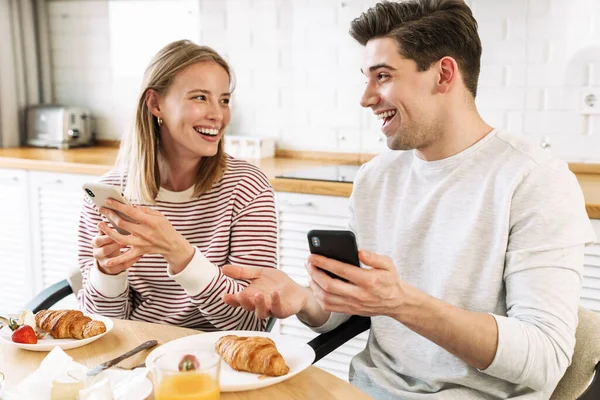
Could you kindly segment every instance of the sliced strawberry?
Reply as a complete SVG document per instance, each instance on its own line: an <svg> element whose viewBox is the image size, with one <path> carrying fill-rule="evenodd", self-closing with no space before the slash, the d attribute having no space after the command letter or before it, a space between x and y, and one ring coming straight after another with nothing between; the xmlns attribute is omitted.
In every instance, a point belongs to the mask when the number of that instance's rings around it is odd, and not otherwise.
<svg viewBox="0 0 600 400"><path fill-rule="evenodd" d="M36 334L32 327L28 325L24 325L14 331L11 338L13 342L17 343L28 344L36 344L38 341Z"/></svg>

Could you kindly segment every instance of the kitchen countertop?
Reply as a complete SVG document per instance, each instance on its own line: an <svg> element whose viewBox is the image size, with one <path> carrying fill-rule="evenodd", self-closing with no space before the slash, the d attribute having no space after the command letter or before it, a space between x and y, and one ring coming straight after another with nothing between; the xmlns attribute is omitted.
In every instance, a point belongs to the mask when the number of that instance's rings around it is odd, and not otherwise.
<svg viewBox="0 0 600 400"><path fill-rule="evenodd" d="M117 156L118 149L113 146L98 146L94 147L65 150L33 148L8 148L0 149L0 168L11 168L29 170L55 172L98 175L102 175L111 169ZM291 179L275 178L275 176L292 171L330 165L351 164L343 159L307 159L276 157L267 159L247 160L257 166L267 175L276 191L339 196L348 197L352 190L352 183L314 181ZM583 191L586 202L586 209L590 218L600 219L600 167L596 164L570 164L571 169L575 172Z"/></svg>
<svg viewBox="0 0 600 400"><path fill-rule="evenodd" d="M114 165L118 152L118 148L111 146L97 146L99 147L79 148L67 150L32 148L0 148L0 168L10 168L41 171L97 175L101 175L109 171ZM281 158L277 157L247 161L259 167L267 175L269 179L274 180L275 176L285 172L311 168L320 166L345 164L342 160L320 160Z"/></svg>

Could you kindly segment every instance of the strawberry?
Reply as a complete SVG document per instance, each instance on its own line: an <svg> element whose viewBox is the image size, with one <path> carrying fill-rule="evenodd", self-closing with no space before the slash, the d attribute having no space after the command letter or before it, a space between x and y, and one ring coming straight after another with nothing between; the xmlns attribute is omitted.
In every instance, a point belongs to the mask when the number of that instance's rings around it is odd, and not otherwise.
<svg viewBox="0 0 600 400"><path fill-rule="evenodd" d="M189 371L198 369L200 366L198 359L194 356L188 354L183 357L178 366L178 369L180 372L185 371Z"/></svg>
<svg viewBox="0 0 600 400"><path fill-rule="evenodd" d="M36 334L32 327L28 325L23 325L14 331L11 338L13 342L17 343L30 344L35 344L38 342Z"/></svg>

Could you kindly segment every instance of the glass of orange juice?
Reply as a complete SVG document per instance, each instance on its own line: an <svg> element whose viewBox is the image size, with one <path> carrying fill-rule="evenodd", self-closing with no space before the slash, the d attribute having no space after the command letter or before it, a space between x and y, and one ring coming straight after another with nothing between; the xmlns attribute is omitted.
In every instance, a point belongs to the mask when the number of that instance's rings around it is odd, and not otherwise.
<svg viewBox="0 0 600 400"><path fill-rule="evenodd" d="M216 352L207 350L176 350L159 356L155 361L152 373L154 382L154 394L156 400L219 400L220 394L219 380L220 368L220 357Z"/></svg>

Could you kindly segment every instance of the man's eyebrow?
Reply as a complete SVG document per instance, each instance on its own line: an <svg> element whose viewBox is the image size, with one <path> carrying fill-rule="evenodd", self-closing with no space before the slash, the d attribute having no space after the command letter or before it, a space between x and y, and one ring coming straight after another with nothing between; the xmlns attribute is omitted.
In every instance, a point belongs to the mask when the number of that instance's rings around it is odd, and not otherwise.
<svg viewBox="0 0 600 400"><path fill-rule="evenodd" d="M369 71L372 72L380 68L386 68L393 71L396 71L397 69L385 63L378 63L380 64L376 64L370 67L369 66ZM365 74L364 73L364 72L361 67L361 73Z"/></svg>
<svg viewBox="0 0 600 400"><path fill-rule="evenodd" d="M188 91L188 95L189 94L196 92L200 92L205 94L209 94L210 96L211 92L210 91L203 89L195 89ZM225 92L220 95L222 96L229 96L232 94L229 92Z"/></svg>

